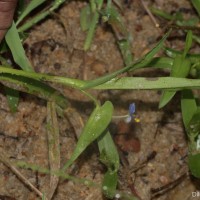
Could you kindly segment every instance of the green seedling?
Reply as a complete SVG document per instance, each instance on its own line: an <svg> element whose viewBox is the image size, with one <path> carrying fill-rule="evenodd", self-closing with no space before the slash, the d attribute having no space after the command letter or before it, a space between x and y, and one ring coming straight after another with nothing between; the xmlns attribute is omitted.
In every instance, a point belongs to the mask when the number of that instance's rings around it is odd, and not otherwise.
<svg viewBox="0 0 200 200"><path fill-rule="evenodd" d="M79 139L76 147L69 161L64 165L63 170L66 170L78 157L87 147L87 146L100 136L106 129L112 118L113 106L111 102L107 101L101 106L97 106L92 113L88 121L85 126L83 131Z"/></svg>
<svg viewBox="0 0 200 200"><path fill-rule="evenodd" d="M192 33L193 32L189 31L186 38L186 42L184 52L183 51L182 55L176 55L176 57L174 59L173 65L171 69L171 73L170 76L175 77L180 77L182 78L187 77L190 71L191 66L191 62L190 61L186 56L190 49L192 44ZM175 95L176 91L164 91L160 100L159 107L160 108L161 108L167 104L173 97Z"/></svg>
<svg viewBox="0 0 200 200"><path fill-rule="evenodd" d="M1 84L4 84L10 106L12 111L16 111L18 99L19 91L33 94L48 101L48 125L47 127L51 141L49 144L50 154L54 155L50 159L52 169L46 169L39 166L35 166L25 163L16 163L19 167L32 169L47 174L87 185L102 188L103 194L109 198L119 198L137 200L134 196L122 193L116 189L118 181L117 173L120 165L118 152L108 128L108 126L112 118L113 108L112 102L107 101L102 105L87 91L88 89L103 90L111 90L115 89L122 90L162 90L163 94L160 101L160 107L162 107L170 101L177 91L181 91L181 106L183 121L186 131L189 143L189 158L188 162L191 173L196 177L200 178L199 170L200 164L200 110L197 99L193 96L192 89L200 89L200 79L191 79L187 78L189 74L192 74L194 69L199 71L199 55L188 54L192 45L192 39L198 41L199 38L188 31L183 52L172 50L174 49L165 48L168 57L155 57L158 52L164 48L164 43L171 32L171 29L167 32L154 48L139 60L134 61L131 51L131 38L126 28L125 23L118 9L123 10L118 1L109 1L105 2L102 0L90 0L89 4L84 7L81 12L81 26L83 30L87 32L84 48L86 51L90 48L100 19L109 24L115 33L115 37L124 61L125 66L118 70L93 80L82 80L70 78L37 73L34 71L25 53L20 36L22 32L28 29L49 15L65 2L65 0L56 0L51 3L49 7L38 13L29 19L29 14L37 8L47 1L43 1L33 0L26 8L20 0L20 8L19 17L9 30L6 36L6 44L0 52L4 52L10 48L15 62L21 70L13 69L1 56L0 77ZM60 170L58 164L59 145L58 138L59 129L57 120L56 107L58 106L62 109L66 109L68 105L67 97L64 96L55 89L49 86L48 83L58 83L81 92L91 99L95 105L95 107L86 123L84 128L71 157ZM101 186L89 180L77 178L71 176L65 173L68 168L72 165L93 141L97 141L100 154L99 160L106 166L107 170L105 174ZM171 72L169 77L120 77L121 74L143 68L151 68L156 68L167 69ZM176 26L196 25L198 20L195 18L186 23L182 14L178 13L173 16L158 10L151 11L155 14L175 22ZM131 105L126 123L134 118L135 106ZM199 13L199 1L191 1ZM55 191L55 187L51 190Z"/></svg>

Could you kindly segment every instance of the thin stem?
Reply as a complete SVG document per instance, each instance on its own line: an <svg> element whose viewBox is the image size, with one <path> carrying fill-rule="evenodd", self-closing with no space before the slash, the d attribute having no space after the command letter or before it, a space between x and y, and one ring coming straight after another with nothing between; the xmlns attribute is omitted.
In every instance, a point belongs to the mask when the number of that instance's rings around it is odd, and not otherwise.
<svg viewBox="0 0 200 200"><path fill-rule="evenodd" d="M31 19L26 23L18 28L18 31L21 32L25 31L30 28L34 25L36 24L49 15L55 10L62 4L66 1L68 0L60 0L58 1L54 1L53 5L52 6L52 7L47 10L42 12Z"/></svg>
<svg viewBox="0 0 200 200"><path fill-rule="evenodd" d="M144 8L153 22L154 23L156 28L159 28L161 26L159 24L151 12L146 4L143 0L141 0L141 2Z"/></svg>
<svg viewBox="0 0 200 200"><path fill-rule="evenodd" d="M99 102L98 101L94 96L87 92L83 90L80 90L81 92L87 96L93 101L96 106L100 106Z"/></svg>

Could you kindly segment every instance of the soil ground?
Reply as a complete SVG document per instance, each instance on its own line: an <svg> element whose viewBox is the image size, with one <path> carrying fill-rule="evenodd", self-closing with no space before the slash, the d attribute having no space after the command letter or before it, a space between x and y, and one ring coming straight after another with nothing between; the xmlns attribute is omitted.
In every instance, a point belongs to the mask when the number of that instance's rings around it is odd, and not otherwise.
<svg viewBox="0 0 200 200"><path fill-rule="evenodd" d="M187 157L187 142L181 118L179 93L164 109L159 110L158 105L161 93L157 91L91 91L100 101L110 100L115 106L115 115L126 114L130 103L135 102L137 111L137 115L140 119L140 123L132 122L128 125L122 121L112 120L111 131L120 153L121 163L118 189L124 192L137 194L140 199L147 200L153 199L158 200L185 200L200 199L200 197L192 197L192 192L198 192L198 185L195 180L188 176ZM90 80L121 68L123 64L122 58L113 35L109 28L103 25L98 26L91 50L84 52L83 47L86 34L81 30L79 21L81 8L87 3L80 1L73 1L63 5L56 13L31 29L28 37L25 42L26 51L36 72L76 78L86 80ZM46 121L47 114L46 101L31 95L21 93L20 102L16 113L10 113L4 93L0 93L0 147L11 161L21 160L48 168L48 151ZM162 29L157 29L139 1L123 1L125 22L132 37L132 52L135 59L139 58L151 49L162 36ZM39 199L39 197L15 176L10 169L0 163L0 200L28 200ZM96 144L92 144L73 166L72 175L78 177L89 179L97 183L101 183L105 169L98 159L98 152ZM100 188L88 187L72 181L66 181L60 180L52 200L101 200L107 198L102 196ZM79 132L82 127L72 121L78 120L69 109L66 117L59 117L59 121L61 148L61 167L69 158L76 144L75 133ZM69 100L71 109L76 109L76 111L84 124L93 108L92 102L77 91L54 84ZM181 9L186 17L196 14L188 0L174 1L154 0L146 3L171 13ZM26 169L19 169L24 176L43 193L49 193L49 176ZM165 74L168 72L150 70L141 70L130 75L154 77ZM184 39L178 37L168 41L169 46L181 50L184 46ZM166 23L160 19L156 19L161 23ZM194 50L199 51L198 47L194 46Z"/></svg>

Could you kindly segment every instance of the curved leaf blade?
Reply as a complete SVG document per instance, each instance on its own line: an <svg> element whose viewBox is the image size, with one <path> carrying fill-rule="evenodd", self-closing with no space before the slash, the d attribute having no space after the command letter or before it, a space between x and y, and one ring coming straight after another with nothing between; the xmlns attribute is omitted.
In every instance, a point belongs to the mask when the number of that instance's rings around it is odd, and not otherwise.
<svg viewBox="0 0 200 200"><path fill-rule="evenodd" d="M181 106L182 116L185 128L187 129L189 125L189 123L191 120L197 109L197 107L195 99L191 90L183 90L182 93L181 102Z"/></svg>
<svg viewBox="0 0 200 200"><path fill-rule="evenodd" d="M192 174L193 175L198 178L200 178L200 169L199 171L200 167L200 154L197 154L193 155L189 155L188 160L189 168Z"/></svg>
<svg viewBox="0 0 200 200"><path fill-rule="evenodd" d="M200 0L191 0L192 3L194 7L199 15L200 17Z"/></svg>
<svg viewBox="0 0 200 200"><path fill-rule="evenodd" d="M19 34L16 27L14 21L11 27L8 31L5 37L7 43L11 51L15 62L25 71L33 72L34 71L31 64L26 55L24 49L20 40Z"/></svg>
<svg viewBox="0 0 200 200"><path fill-rule="evenodd" d="M29 2L29 3L23 11L17 21L16 24L17 26L30 12L39 6L47 0L33 0Z"/></svg>
<svg viewBox="0 0 200 200"><path fill-rule="evenodd" d="M75 149L71 157L64 166L62 170L66 170L79 156L89 145L90 144L102 134L106 129L111 120L113 111L113 106L111 102L110 101L106 101L101 107L96 107L89 118L78 141Z"/></svg>

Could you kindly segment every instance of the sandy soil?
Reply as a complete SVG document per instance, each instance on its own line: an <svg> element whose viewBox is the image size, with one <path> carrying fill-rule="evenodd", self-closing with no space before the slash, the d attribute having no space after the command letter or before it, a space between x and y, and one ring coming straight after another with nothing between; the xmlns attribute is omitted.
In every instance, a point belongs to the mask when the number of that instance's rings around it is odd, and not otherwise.
<svg viewBox="0 0 200 200"><path fill-rule="evenodd" d="M175 97L171 103L161 110L157 109L161 92L153 91L90 91L102 102L108 99L112 101L115 107L115 114L126 114L129 104L135 102L140 123L133 122L128 125L122 121L112 120L111 131L120 153L121 163L119 174L119 184L118 189L128 193L137 194L140 199L147 200L153 199L160 200L181 200L200 199L192 197L192 192L197 191L197 183L187 175L188 170L187 163L187 143L181 117L179 95ZM29 36L25 42L26 52L31 61L35 71L45 73L88 80L116 70L123 66L123 61L112 33L102 25L98 26L95 38L90 51L84 53L83 46L85 36L80 27L79 19L81 8L87 3L73 1L64 5L57 11L57 15L50 17L30 30ZM11 161L17 161L21 160L48 168L48 152L46 119L47 115L46 102L36 97L22 93L17 113L10 113L5 95L0 92L0 147ZM128 5L123 2L125 22L132 37L132 52L135 58L139 58L151 49L159 39L162 33L160 29L156 29L149 16L138 1L128 1ZM40 198L14 175L10 169L0 162L0 200L31 200ZM73 166L72 175L77 177L89 179L97 183L101 183L105 167L99 162L96 144L92 144ZM102 196L100 188L87 187L76 182L60 180L53 200L101 200L106 198ZM76 133L80 131L82 127L74 124L72 119L77 119L69 109L64 117L59 117L59 121L61 148L61 167L69 158L76 144ZM93 107L91 101L78 92L59 85L54 85L70 100L70 109L76 109L84 124ZM194 13L188 0L174 1L153 0L148 3L169 12L175 12L178 8L187 10L186 17ZM26 169L19 169L24 176L43 193L49 193L49 176ZM163 72L141 70L131 75L135 76L157 76ZM183 41L179 39L168 41L168 45L174 48L182 49L184 45ZM161 23L162 19L156 19Z"/></svg>

